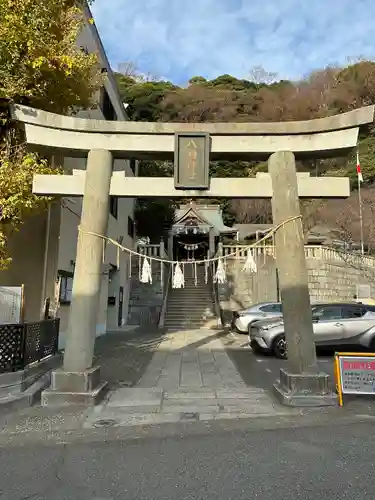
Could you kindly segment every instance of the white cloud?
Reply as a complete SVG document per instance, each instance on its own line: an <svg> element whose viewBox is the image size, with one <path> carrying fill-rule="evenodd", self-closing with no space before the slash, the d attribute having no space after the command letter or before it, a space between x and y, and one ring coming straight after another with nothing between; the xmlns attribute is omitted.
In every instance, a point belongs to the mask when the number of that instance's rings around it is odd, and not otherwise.
<svg viewBox="0 0 375 500"><path fill-rule="evenodd" d="M226 72L238 77L246 77L253 66L261 65L268 71L277 72L280 78L299 78L310 71L335 63L344 63L347 56L375 57L375 40L373 36L373 20L375 16L375 0L151 0L96 0L92 8L98 29L114 69L122 62L133 61L142 72L165 77L178 83L186 82L192 76L201 75L211 79Z"/></svg>

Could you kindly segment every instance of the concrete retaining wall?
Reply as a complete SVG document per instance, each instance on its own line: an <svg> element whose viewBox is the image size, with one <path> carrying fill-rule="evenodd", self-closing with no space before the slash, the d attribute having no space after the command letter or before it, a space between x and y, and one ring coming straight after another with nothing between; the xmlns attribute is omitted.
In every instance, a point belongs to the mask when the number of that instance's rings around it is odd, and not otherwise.
<svg viewBox="0 0 375 500"><path fill-rule="evenodd" d="M368 257L364 258L345 256L334 250L322 247L306 247L306 260L309 277L309 285L311 301L338 301L353 300L353 296L357 293L357 285L370 285L371 297L375 297L375 259ZM231 315L231 311L248 307L253 303L265 301L277 301L277 289L276 262L273 255L273 250L259 248L254 254L258 269L254 275L243 270L246 252L240 247L227 247L223 248L225 256L237 249L237 255L226 260L227 283L219 286L220 305L227 321Z"/></svg>

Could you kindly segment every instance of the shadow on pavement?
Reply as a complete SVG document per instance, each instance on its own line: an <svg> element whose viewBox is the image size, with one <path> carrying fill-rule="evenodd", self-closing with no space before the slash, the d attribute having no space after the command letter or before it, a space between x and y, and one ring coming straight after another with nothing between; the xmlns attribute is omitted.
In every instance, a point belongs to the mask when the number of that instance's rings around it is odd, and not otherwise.
<svg viewBox="0 0 375 500"><path fill-rule="evenodd" d="M102 379L108 381L110 388L113 389L117 387L129 387L133 386L140 380L152 358L154 353L164 336L164 331L151 328L144 329L139 327L133 331L108 333L107 335L100 337L96 340L94 364L100 365Z"/></svg>

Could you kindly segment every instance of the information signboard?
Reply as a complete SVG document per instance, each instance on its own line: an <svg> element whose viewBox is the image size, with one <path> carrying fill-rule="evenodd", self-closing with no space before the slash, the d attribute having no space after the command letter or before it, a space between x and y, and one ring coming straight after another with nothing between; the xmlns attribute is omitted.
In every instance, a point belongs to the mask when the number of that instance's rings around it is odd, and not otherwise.
<svg viewBox="0 0 375 500"><path fill-rule="evenodd" d="M13 323L18 323L22 322L23 294L23 286L0 286L0 324Z"/></svg>
<svg viewBox="0 0 375 500"><path fill-rule="evenodd" d="M336 381L338 392L340 407L343 403L343 394L353 394L364 395L375 394L375 354L369 353L337 353L335 356Z"/></svg>

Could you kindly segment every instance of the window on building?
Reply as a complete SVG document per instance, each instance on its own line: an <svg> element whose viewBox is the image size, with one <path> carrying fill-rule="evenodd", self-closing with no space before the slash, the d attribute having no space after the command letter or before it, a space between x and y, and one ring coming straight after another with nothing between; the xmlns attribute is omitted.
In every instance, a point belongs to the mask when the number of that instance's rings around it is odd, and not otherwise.
<svg viewBox="0 0 375 500"><path fill-rule="evenodd" d="M135 233L134 223L133 219L130 217L128 217L128 235L132 238L134 238L134 231Z"/></svg>
<svg viewBox="0 0 375 500"><path fill-rule="evenodd" d="M110 206L109 210L111 215L115 218L117 219L118 215L118 197L116 196L111 196L110 199Z"/></svg>
<svg viewBox="0 0 375 500"><path fill-rule="evenodd" d="M135 176L136 172L136 159L132 158L131 160L130 158L129 164L130 168Z"/></svg>
<svg viewBox="0 0 375 500"><path fill-rule="evenodd" d="M60 304L70 304L71 300L72 293L73 279L73 273L65 271L59 271L58 273L60 281L60 287L59 300Z"/></svg>
<svg viewBox="0 0 375 500"><path fill-rule="evenodd" d="M116 120L116 113L108 94L105 88L103 86L101 90L100 104L100 108L102 112L105 119L105 120L112 121Z"/></svg>

